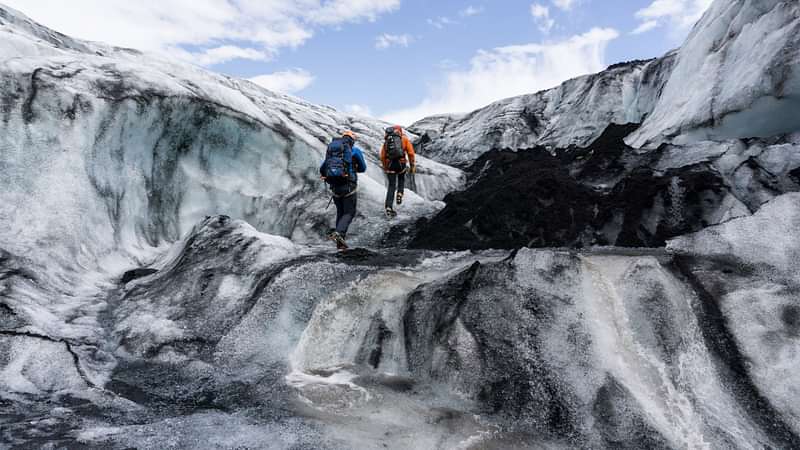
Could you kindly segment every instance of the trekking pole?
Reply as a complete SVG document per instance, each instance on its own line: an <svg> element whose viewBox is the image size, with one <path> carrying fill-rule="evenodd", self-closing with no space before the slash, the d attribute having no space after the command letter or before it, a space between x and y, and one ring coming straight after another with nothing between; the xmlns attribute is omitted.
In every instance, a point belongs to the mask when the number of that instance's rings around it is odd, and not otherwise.
<svg viewBox="0 0 800 450"><path fill-rule="evenodd" d="M331 196L327 205L325 209L326 211L330 206L330 205L332 202L334 197L332 196ZM319 178L324 183L326 182L326 178L323 176Z"/></svg>

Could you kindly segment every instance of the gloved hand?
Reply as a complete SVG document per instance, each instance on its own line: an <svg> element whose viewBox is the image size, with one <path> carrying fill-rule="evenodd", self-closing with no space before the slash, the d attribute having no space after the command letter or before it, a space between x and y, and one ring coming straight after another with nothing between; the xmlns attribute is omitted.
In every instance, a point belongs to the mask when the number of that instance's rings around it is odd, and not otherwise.
<svg viewBox="0 0 800 450"><path fill-rule="evenodd" d="M410 172L413 174L417 173L416 172L416 164L411 164L410 168Z"/></svg>

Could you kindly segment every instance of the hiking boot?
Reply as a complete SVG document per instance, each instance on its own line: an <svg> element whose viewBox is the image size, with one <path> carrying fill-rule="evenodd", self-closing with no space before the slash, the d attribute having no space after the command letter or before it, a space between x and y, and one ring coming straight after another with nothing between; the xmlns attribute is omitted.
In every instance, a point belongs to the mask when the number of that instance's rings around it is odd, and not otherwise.
<svg viewBox="0 0 800 450"><path fill-rule="evenodd" d="M392 218L396 217L397 215L396 211L391 207L386 207L386 213L387 217Z"/></svg>
<svg viewBox="0 0 800 450"><path fill-rule="evenodd" d="M401 205L403 200L403 197L404 193L402 192L398 192L396 195L396 203L397 205Z"/></svg>
<svg viewBox="0 0 800 450"><path fill-rule="evenodd" d="M343 236L339 233L335 231L332 231L328 236L328 238L336 243L337 247L337 249L342 250L347 249L348 247L345 240L344 236Z"/></svg>

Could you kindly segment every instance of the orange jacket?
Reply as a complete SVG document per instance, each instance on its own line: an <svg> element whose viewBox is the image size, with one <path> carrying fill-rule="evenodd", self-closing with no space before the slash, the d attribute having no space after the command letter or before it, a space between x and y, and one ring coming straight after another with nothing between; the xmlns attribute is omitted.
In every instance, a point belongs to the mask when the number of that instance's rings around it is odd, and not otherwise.
<svg viewBox="0 0 800 450"><path fill-rule="evenodd" d="M415 153L413 145L406 135L401 133L402 141L402 147L406 156L402 157L400 160L402 164L410 163L411 165L415 165ZM382 163L384 171L387 171L389 167L389 162L388 158L386 154L386 147L385 142L381 148L380 157Z"/></svg>

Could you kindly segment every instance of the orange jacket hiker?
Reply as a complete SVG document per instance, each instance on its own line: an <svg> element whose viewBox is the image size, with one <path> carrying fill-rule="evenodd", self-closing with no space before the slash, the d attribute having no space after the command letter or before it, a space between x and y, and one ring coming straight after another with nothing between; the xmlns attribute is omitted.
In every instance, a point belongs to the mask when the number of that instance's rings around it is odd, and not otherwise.
<svg viewBox="0 0 800 450"><path fill-rule="evenodd" d="M404 155L400 160L401 164L405 166L409 162L413 167L415 164L415 152L412 143L404 133L401 126L394 126L395 130L399 133L402 138L402 147L404 151ZM384 143L381 149L380 156L384 171L388 172L390 163L386 151L386 144Z"/></svg>

